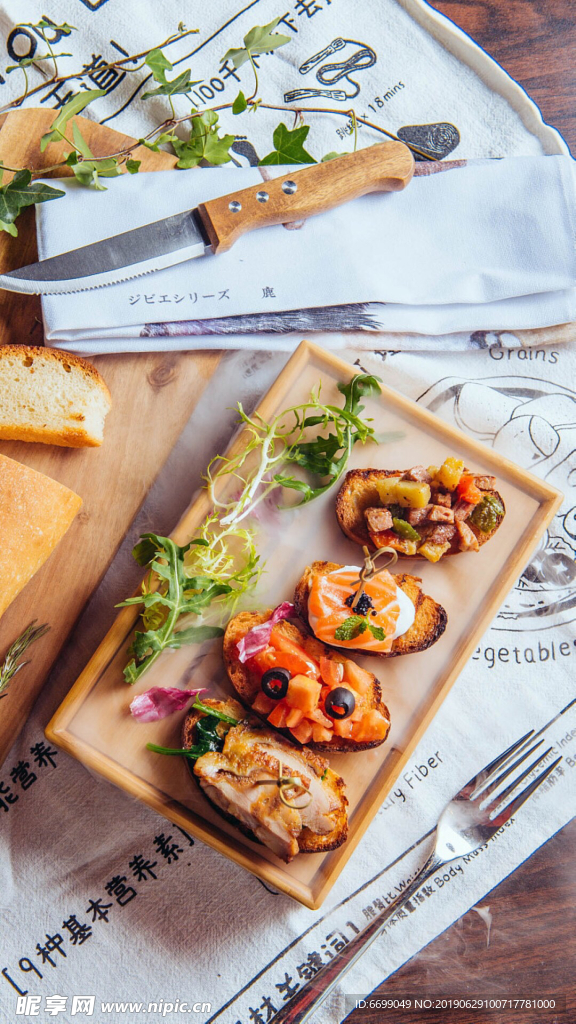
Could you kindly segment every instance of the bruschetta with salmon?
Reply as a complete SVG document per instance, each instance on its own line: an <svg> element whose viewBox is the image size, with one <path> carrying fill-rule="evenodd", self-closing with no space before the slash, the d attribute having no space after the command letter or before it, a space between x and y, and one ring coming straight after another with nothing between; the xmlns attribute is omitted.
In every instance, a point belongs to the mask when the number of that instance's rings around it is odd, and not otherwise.
<svg viewBox="0 0 576 1024"><path fill-rule="evenodd" d="M347 804L344 781L329 765L328 761L309 750L290 743L256 717L248 714L238 702L230 698L225 701L206 699L200 709L193 707L186 716L182 732L182 749L193 754L187 758L192 774L206 797L217 811L250 839L266 846L285 862L289 862L299 853L317 853L336 849L344 843L348 833Z"/></svg>
<svg viewBox="0 0 576 1024"><path fill-rule="evenodd" d="M341 652L333 650L309 634L303 625L284 619L274 624L257 650L246 657L246 638L274 618L270 609L263 612L243 612L231 619L225 631L223 649L225 665L230 679L242 702L291 739L314 750L349 752L374 748L385 741L390 727L390 714L383 701L380 684L374 675L359 666Z"/></svg>
<svg viewBox="0 0 576 1024"><path fill-rule="evenodd" d="M447 615L443 607L431 597L423 593L421 578L404 573L392 575L386 568L366 581L360 591L360 566L344 566L326 561L314 563L307 567L296 587L294 603L297 614L308 626L317 639L330 646L359 655L374 655L380 657L392 657L424 651L438 640L446 628Z"/></svg>
<svg viewBox="0 0 576 1024"><path fill-rule="evenodd" d="M505 509L503 498L497 490L495 477L467 470L463 461L449 456L441 466L416 466L408 470L356 469L347 473L336 500L337 520L344 534L356 543L367 546L373 551L385 547L395 549L399 556L425 558L434 564L446 555L479 550L495 533L504 519Z"/></svg>

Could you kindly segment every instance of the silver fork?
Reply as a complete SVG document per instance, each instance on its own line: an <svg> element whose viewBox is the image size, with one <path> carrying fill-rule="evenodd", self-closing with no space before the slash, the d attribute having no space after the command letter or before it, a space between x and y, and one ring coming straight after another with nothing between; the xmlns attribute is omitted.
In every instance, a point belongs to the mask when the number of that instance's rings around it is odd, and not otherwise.
<svg viewBox="0 0 576 1024"><path fill-rule="evenodd" d="M562 759L558 757L525 786L517 796L505 803L519 784L525 780L552 751L551 746L519 774L501 791L499 786L517 770L544 741L533 742L537 734L532 730L490 763L468 782L443 810L437 824L433 851L417 874L398 897L374 919L335 957L317 972L273 1018L273 1024L304 1024L371 944L383 931L387 923L410 899L422 886L429 877L445 865L474 851L489 840L518 810L540 785Z"/></svg>

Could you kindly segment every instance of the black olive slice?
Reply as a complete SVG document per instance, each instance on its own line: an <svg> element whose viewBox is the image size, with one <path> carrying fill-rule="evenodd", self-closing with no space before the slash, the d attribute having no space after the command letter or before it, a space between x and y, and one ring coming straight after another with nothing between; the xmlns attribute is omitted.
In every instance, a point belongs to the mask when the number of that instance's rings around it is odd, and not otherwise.
<svg viewBox="0 0 576 1024"><path fill-rule="evenodd" d="M325 714L333 719L341 720L350 716L353 712L355 708L355 698L353 693L348 689L344 687L336 687L326 696L325 703Z"/></svg>
<svg viewBox="0 0 576 1024"><path fill-rule="evenodd" d="M265 695L271 699L275 700L279 700L286 696L291 675L287 669L280 667L268 669L261 678L261 688Z"/></svg>

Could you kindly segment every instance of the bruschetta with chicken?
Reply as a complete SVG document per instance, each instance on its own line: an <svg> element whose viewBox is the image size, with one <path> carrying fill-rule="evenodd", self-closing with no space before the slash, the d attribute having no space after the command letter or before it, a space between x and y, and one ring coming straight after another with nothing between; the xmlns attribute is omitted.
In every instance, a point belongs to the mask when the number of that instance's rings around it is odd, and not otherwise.
<svg viewBox="0 0 576 1024"><path fill-rule="evenodd" d="M219 813L252 840L266 846L285 862L289 862L299 853L327 852L343 845L348 833L347 802L344 782L325 759L307 749L290 743L256 717L248 714L238 702L230 698L225 701L206 699L201 708L193 707L185 718L182 734L182 748L191 752L204 751L197 758L188 760L193 775L205 796Z"/></svg>
<svg viewBox="0 0 576 1024"><path fill-rule="evenodd" d="M496 477L467 470L463 461L449 456L441 466L416 466L406 471L371 469L348 471L337 497L336 512L339 525L347 537L373 551L383 547L394 548L399 556L422 557L435 564L445 555L478 550L495 534L505 516L505 503L496 488Z"/></svg>

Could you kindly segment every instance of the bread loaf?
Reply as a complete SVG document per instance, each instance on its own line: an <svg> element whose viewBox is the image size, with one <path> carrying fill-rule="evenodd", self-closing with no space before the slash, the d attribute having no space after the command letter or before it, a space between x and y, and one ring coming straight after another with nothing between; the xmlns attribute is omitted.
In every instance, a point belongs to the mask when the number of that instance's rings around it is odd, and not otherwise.
<svg viewBox="0 0 576 1024"><path fill-rule="evenodd" d="M68 447L94 447L102 444L105 417L111 405L110 393L103 379L94 366L79 357L48 348L13 345L0 346L0 439L32 441Z"/></svg>
<svg viewBox="0 0 576 1024"><path fill-rule="evenodd" d="M0 454L0 616L46 560L70 526L82 503L81 498L58 482L20 463Z"/></svg>

